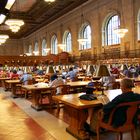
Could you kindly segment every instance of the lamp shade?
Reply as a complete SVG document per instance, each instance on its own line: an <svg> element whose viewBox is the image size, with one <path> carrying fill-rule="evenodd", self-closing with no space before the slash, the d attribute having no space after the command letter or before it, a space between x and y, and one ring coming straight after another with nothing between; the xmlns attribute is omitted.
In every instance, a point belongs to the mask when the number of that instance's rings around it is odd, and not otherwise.
<svg viewBox="0 0 140 140"><path fill-rule="evenodd" d="M54 69L52 65L48 66L46 70L46 74L54 74L55 73Z"/></svg>
<svg viewBox="0 0 140 140"><path fill-rule="evenodd" d="M93 65L89 65L87 69L87 73L89 73L93 75L93 74L95 71L95 69Z"/></svg>
<svg viewBox="0 0 140 140"><path fill-rule="evenodd" d="M122 64L121 69L120 67L121 71L128 70L128 66L126 64Z"/></svg>
<svg viewBox="0 0 140 140"><path fill-rule="evenodd" d="M106 76L110 76L111 75L106 65L99 65L99 67L98 67L96 72L96 76L101 77Z"/></svg>

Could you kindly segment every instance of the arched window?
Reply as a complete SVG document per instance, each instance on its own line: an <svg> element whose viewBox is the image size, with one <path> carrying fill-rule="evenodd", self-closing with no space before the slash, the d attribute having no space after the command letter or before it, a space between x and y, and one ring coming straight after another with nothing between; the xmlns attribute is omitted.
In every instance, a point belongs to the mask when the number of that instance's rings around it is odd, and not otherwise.
<svg viewBox="0 0 140 140"><path fill-rule="evenodd" d="M57 39L56 35L53 35L51 39L51 53L54 54L58 54Z"/></svg>
<svg viewBox="0 0 140 140"><path fill-rule="evenodd" d="M47 46L47 44L45 39L43 39L42 44L42 56L46 56L47 54L47 50L46 52Z"/></svg>
<svg viewBox="0 0 140 140"><path fill-rule="evenodd" d="M82 26L79 33L79 38L81 39L85 39L85 41L81 42L79 42L79 50L81 50L90 49L91 47L91 28L89 24L86 23L83 25Z"/></svg>
<svg viewBox="0 0 140 140"><path fill-rule="evenodd" d="M110 17L106 20L104 25L103 25L102 40L102 45L104 46L118 44L120 43L120 39L116 33L114 32L114 28L115 29L119 28L120 24L120 19L119 15L116 14L112 16L108 16Z"/></svg>
<svg viewBox="0 0 140 140"><path fill-rule="evenodd" d="M39 51L38 42L35 42L34 53L33 51L34 55L39 55Z"/></svg>
<svg viewBox="0 0 140 140"><path fill-rule="evenodd" d="M68 31L67 30L64 34L63 41L64 39L64 44L66 44L66 48L65 46L64 51L69 52L73 51L72 50L72 40L71 33Z"/></svg>
<svg viewBox="0 0 140 140"><path fill-rule="evenodd" d="M137 23L138 27L138 31L137 29L138 35L138 40L140 40L140 10L139 10L137 19L138 25Z"/></svg>
<svg viewBox="0 0 140 140"><path fill-rule="evenodd" d="M32 45L29 45L29 51L28 49L29 55L32 55Z"/></svg>

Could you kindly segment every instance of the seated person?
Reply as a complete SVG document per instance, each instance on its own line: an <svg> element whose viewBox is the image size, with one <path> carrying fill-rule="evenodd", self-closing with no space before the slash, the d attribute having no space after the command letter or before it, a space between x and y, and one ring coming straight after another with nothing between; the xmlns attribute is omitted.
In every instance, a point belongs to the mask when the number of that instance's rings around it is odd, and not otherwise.
<svg viewBox="0 0 140 140"><path fill-rule="evenodd" d="M134 85L133 81L131 79L125 78L124 80L123 78L120 84L121 90L122 90L122 94L121 94L116 97L110 102L103 106L102 109L104 116L104 122L108 122L109 116L110 116L110 112L118 105L121 103L127 102L131 102L138 101L140 100L140 94L134 93L132 90L132 88ZM112 124L114 127L118 127L124 124L126 120L125 114L126 112L126 108L124 109L118 109L115 114L117 114L114 117ZM93 130L91 131L96 132L97 118L97 114L99 110L99 106L98 108L94 108L90 124L90 130ZM117 115L118 114L120 115Z"/></svg>
<svg viewBox="0 0 140 140"><path fill-rule="evenodd" d="M106 87L108 89L112 89L113 88L113 84L116 80L114 76L112 75L110 76L106 76L102 77L102 82L104 83L102 83L104 87Z"/></svg>
<svg viewBox="0 0 140 140"><path fill-rule="evenodd" d="M18 76L16 69L15 71L14 69L10 76L10 79L18 79L19 78L19 74Z"/></svg>
<svg viewBox="0 0 140 140"><path fill-rule="evenodd" d="M19 76L20 78L23 74L23 72L20 68L17 72L17 73Z"/></svg>
<svg viewBox="0 0 140 140"><path fill-rule="evenodd" d="M77 72L73 71L73 70L72 66L69 70L70 71L66 74L65 78L69 77L71 81L74 81L77 75Z"/></svg>
<svg viewBox="0 0 140 140"><path fill-rule="evenodd" d="M56 87L60 85L64 85L65 84L64 80L60 77L59 77L55 74L51 76L51 80L50 87ZM57 95L61 93L61 89L59 88L57 88L57 92L56 93Z"/></svg>
<svg viewBox="0 0 140 140"><path fill-rule="evenodd" d="M24 73L20 79L20 83L21 81L24 85L28 85L28 81L31 80L33 80L32 75L28 73Z"/></svg>

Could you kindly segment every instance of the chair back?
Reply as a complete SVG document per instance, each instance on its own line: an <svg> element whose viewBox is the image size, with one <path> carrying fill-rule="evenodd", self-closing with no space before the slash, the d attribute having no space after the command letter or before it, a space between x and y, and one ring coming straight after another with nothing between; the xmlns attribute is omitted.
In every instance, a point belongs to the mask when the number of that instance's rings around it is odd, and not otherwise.
<svg viewBox="0 0 140 140"><path fill-rule="evenodd" d="M62 95L71 93L70 92L70 85L60 85L56 87L56 89L59 88L60 92L59 94Z"/></svg>
<svg viewBox="0 0 140 140"><path fill-rule="evenodd" d="M140 101L137 101L133 102L129 102L121 103L114 108L110 114L110 116L108 122L109 123L104 123L102 119L103 119L103 114L98 113L100 114L98 114L99 121L99 125L104 128L108 129L109 127L109 131L111 128L111 130L115 130L116 129L116 131L126 131L130 130L134 128L133 120L135 116L137 111L140 104ZM128 107L126 113L126 119L125 123L121 126L117 128L114 128L113 129L112 123L114 120L113 121L114 115L117 109L121 108L123 107Z"/></svg>
<svg viewBox="0 0 140 140"><path fill-rule="evenodd" d="M131 126L133 121L133 119L137 111L140 104L140 101L136 101L134 102L130 102L122 103L116 106L118 107L114 108L112 112L111 113L110 118L108 124L109 122L110 126L113 121L113 117L115 112L118 108L125 107L125 106L128 107L126 114L127 118L126 119L126 123L125 121L124 127L129 126Z"/></svg>
<svg viewBox="0 0 140 140"><path fill-rule="evenodd" d="M108 130L115 132L118 132L120 135L120 137L117 137L121 140L123 139L123 132L131 132L131 134L132 140L134 140L134 134L135 126L133 120L134 122L134 117L138 117L136 115L137 112L140 104L140 101L134 101L136 102L131 102L121 103L115 107L112 111L110 115L109 120L107 123L103 121L103 112L99 111L98 114L98 115L97 132L96 130L97 134L97 140L101 139L100 138L100 131L99 133L100 128L106 128L104 129ZM113 117L117 109L122 108L124 107L127 107L126 114L126 120L124 124L118 127L114 127L112 124L113 120L114 122L113 118L115 117ZM137 119L139 118L135 118Z"/></svg>

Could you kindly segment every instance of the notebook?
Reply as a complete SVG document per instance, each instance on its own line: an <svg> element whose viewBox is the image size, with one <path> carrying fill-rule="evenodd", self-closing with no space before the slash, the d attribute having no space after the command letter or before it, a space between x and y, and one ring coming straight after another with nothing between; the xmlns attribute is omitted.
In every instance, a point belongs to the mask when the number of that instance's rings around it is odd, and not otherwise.
<svg viewBox="0 0 140 140"><path fill-rule="evenodd" d="M97 96L97 98L100 102L101 101L102 104L104 105L110 102L109 98L105 95L101 95Z"/></svg>

